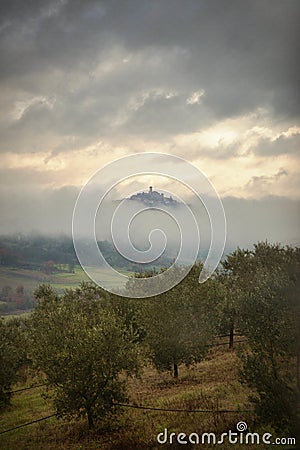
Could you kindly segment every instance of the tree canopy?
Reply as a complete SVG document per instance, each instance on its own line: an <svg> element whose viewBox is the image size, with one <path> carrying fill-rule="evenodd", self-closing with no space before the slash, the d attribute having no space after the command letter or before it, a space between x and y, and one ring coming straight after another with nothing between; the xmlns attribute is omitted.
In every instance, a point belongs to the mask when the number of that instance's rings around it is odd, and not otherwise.
<svg viewBox="0 0 300 450"><path fill-rule="evenodd" d="M108 308L104 308L101 298L101 291L84 285L75 290L68 290L61 298L48 286L43 285L35 292L38 302L31 319L31 335L34 361L36 365L46 376L47 383L53 390L54 402L58 415L87 415L89 427L93 427L95 419L115 410L117 402L125 400L125 384L120 378L121 372L125 371L131 375L138 370L138 352L133 338L121 318Z"/></svg>

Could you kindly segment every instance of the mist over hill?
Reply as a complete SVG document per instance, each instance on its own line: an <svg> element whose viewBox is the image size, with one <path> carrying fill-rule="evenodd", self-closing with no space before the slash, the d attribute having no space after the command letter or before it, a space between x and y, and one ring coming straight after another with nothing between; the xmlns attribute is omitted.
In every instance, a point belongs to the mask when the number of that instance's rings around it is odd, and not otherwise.
<svg viewBox="0 0 300 450"><path fill-rule="evenodd" d="M5 266L18 268L39 270L47 272L63 271L70 272L74 271L74 266L79 263L77 258L72 239L67 236L58 236L54 237L37 234L26 235L19 233L12 235L0 236L0 266ZM112 244L107 241L98 241L99 248L107 262L113 267L134 271L139 271L154 266L158 267L169 266L172 262L171 258L165 255L159 258L152 264L147 264L143 265L133 263L120 255ZM90 265L99 265L99 260L90 259Z"/></svg>
<svg viewBox="0 0 300 450"><path fill-rule="evenodd" d="M266 239L270 242L279 242L283 244L296 245L300 242L299 231L300 203L298 199L274 196L268 196L258 199L249 199L233 197L226 197L222 199L227 221L227 236L225 254L231 252L238 246L248 248L255 242ZM66 187L61 189L42 191L34 194L24 191L22 195L12 191L9 197L0 193L1 213L0 222L0 235L12 235L20 233L31 236L40 235L54 238L66 236L71 240L72 232L72 218L73 210L79 190L74 187ZM150 227L157 228L157 218L159 214L152 212L144 213L137 218L132 229L131 237L136 244L147 246ZM210 232L206 214L199 204L195 205L193 201L188 201L196 215L200 216L201 254L205 255L210 243ZM108 205L106 217L97 215L98 231L97 240L102 241L107 240L111 242L110 233L110 224L111 216L115 208L112 203L111 209ZM169 246L168 251L173 257L176 250L173 244L178 243L178 234L175 227L168 220L168 226L171 232L168 237ZM166 216L159 218L163 223L167 221ZM130 202L133 211L135 202Z"/></svg>

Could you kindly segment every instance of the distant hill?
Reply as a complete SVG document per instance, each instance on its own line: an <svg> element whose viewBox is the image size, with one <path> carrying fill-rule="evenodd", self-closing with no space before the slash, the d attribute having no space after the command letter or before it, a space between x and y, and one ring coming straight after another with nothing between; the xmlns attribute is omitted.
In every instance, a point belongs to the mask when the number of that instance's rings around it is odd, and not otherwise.
<svg viewBox="0 0 300 450"><path fill-rule="evenodd" d="M173 196L168 197L164 195L165 194L154 190L152 186L150 186L148 192L139 192L129 197L129 200L132 200L141 202L146 205L149 206L162 205L160 204L171 206L176 206L180 203L172 197Z"/></svg>
<svg viewBox="0 0 300 450"><path fill-rule="evenodd" d="M54 237L35 235L26 236L22 234L13 235L0 237L0 314L17 314L31 309L35 305L34 291L40 283L49 283L60 293L66 288L75 287L82 281L89 279L79 264L74 248L72 239L66 236ZM130 274L144 270L169 266L173 262L170 258L163 256L157 259L154 264L139 264L133 263L120 255L112 244L107 241L100 241L98 245L107 262L113 267L125 274ZM112 282L109 270L103 266L102 275L107 285ZM90 260L90 266L96 265L98 261Z"/></svg>
<svg viewBox="0 0 300 450"><path fill-rule="evenodd" d="M72 239L65 236L57 237L53 237L37 235L26 236L21 234L0 237L0 266L6 266L27 269L40 270L48 273L59 272L59 271L72 273L75 265L79 264L74 248ZM144 268L170 266L173 260L167 256L162 256L155 261L155 264L139 264L129 261L118 253L113 244L107 241L99 241L98 245L107 262L113 267L120 268L131 271L140 271ZM96 264L96 261L91 261L91 264Z"/></svg>

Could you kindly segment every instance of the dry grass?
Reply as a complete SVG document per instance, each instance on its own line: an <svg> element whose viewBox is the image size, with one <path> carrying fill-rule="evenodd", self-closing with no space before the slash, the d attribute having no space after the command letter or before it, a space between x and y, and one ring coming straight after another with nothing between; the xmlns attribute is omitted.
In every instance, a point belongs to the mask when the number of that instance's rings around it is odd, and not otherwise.
<svg viewBox="0 0 300 450"><path fill-rule="evenodd" d="M158 445L155 437L166 428L171 432L199 433L212 432L221 433L230 429L234 430L237 422L243 420L251 427L254 418L251 413L237 413L219 414L217 409L236 409L241 410L250 408L247 399L249 392L239 383L237 374L238 360L235 353L220 347L215 347L204 361L191 368L181 367L179 372L180 378L175 381L169 373L159 373L151 367L145 369L140 379L133 379L128 382L129 397L132 404L153 406L161 408L189 409L213 409L214 413L180 413L123 408L117 416L106 418L95 431L89 432L85 421L69 422L59 421L55 418L8 433L0 436L0 448L4 450L63 450L68 449L75 450L84 449L123 450L166 448L183 448L180 444ZM1 416L0 429L6 429L13 425L47 415L52 412L51 406L39 397L39 390L25 392L14 397L12 407ZM263 449L265 446L224 444L219 448L228 449ZM215 448L212 444L194 446L187 444L184 448L200 448L204 449Z"/></svg>

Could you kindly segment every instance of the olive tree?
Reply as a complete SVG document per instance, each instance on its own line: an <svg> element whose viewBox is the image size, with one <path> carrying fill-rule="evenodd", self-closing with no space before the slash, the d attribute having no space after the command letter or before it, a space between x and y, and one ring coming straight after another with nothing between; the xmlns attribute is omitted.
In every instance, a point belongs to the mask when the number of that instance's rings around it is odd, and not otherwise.
<svg viewBox="0 0 300 450"><path fill-rule="evenodd" d="M218 281L219 283L218 290L219 310L218 308L219 318L219 332L229 334L229 348L233 348L234 342L234 334L239 325L240 319L240 306L245 290L249 285L249 280L251 279L252 273L253 256L249 250L237 248L234 252L228 255L221 264L221 269L218 274Z"/></svg>
<svg viewBox="0 0 300 450"><path fill-rule="evenodd" d="M248 346L242 355L242 380L255 390L256 394L253 399L258 414L262 421L269 423L279 429L288 429L292 431L296 429L299 418L297 411L297 398L299 394L299 365L300 315L300 301L299 297L300 287L300 255L299 250L266 243L260 243L254 246L253 255L253 264L251 265L252 277L250 281L248 276L248 286L244 286L244 290L239 309L240 320L239 327L248 340Z"/></svg>
<svg viewBox="0 0 300 450"><path fill-rule="evenodd" d="M47 384L51 387L55 407L59 416L71 415L76 416L87 415L89 428L93 427L95 420L116 409L115 404L125 399L125 383L119 378L122 371L130 375L134 374L138 369L137 349L129 330L121 319L110 309L104 305L106 300L102 298L103 290L84 284L80 288L66 291L64 295L60 297L48 286L43 285L39 287L35 294L38 301L31 318L31 328L32 350L35 364L46 376Z"/></svg>
<svg viewBox="0 0 300 450"><path fill-rule="evenodd" d="M215 310L213 303L213 279L199 285L199 276L202 265L199 263L193 267L184 280L179 284L167 292L151 298L143 299L142 305L139 309L140 315L140 324L145 333L145 341L148 345L153 363L160 370L172 370L174 377L178 378L178 365L183 364L189 365L201 361L208 349L207 345L213 334L216 325Z"/></svg>
<svg viewBox="0 0 300 450"><path fill-rule="evenodd" d="M3 319L0 319L0 409L9 404L11 397L11 392L12 384L18 380L18 371L26 360L26 342L23 338L23 331L21 327L21 322L17 320L4 321Z"/></svg>

